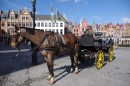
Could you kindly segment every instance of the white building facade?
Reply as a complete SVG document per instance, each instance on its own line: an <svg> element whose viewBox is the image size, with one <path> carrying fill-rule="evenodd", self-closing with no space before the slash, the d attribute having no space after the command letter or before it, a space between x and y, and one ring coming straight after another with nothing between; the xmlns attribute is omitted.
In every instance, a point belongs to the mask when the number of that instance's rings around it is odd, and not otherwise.
<svg viewBox="0 0 130 86"><path fill-rule="evenodd" d="M54 22L52 22L51 17L51 15L36 15L35 20L35 25L36 23L35 29L38 29L46 31L53 31L60 34L65 34L65 29L64 31L65 23L64 22L57 20Z"/></svg>

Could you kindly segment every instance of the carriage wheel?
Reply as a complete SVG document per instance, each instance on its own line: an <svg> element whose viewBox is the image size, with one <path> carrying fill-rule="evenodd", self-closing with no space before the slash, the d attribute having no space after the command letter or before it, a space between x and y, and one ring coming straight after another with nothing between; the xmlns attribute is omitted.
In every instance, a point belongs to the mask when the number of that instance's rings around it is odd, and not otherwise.
<svg viewBox="0 0 130 86"><path fill-rule="evenodd" d="M102 68L104 61L104 52L101 50L99 50L97 54L97 57L95 59L95 64L97 68L98 69Z"/></svg>
<svg viewBox="0 0 130 86"><path fill-rule="evenodd" d="M112 45L109 49L109 61L111 62L113 59L114 51L114 47Z"/></svg>

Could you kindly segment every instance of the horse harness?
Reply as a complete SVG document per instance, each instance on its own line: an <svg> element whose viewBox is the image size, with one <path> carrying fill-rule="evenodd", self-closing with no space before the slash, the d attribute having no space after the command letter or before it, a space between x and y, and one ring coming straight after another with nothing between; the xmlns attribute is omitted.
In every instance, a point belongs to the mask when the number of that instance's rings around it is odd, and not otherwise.
<svg viewBox="0 0 130 86"><path fill-rule="evenodd" d="M37 47L40 51L45 50L49 50L53 51L61 49L66 46L65 41L63 37L61 35L57 34L54 33L55 39L56 37L56 42L58 46L59 47L53 46L52 46L48 38L48 37L50 34L46 32L45 32L42 39L40 43L40 45L36 46L35 49L37 49ZM46 38L48 42L48 44L44 45L42 45L45 40ZM42 48L40 48L40 46L45 46Z"/></svg>

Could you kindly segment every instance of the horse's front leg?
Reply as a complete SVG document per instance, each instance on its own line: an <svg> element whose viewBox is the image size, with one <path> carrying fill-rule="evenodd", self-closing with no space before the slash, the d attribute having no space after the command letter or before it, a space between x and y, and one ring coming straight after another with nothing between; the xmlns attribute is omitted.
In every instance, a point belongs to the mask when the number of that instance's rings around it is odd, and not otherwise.
<svg viewBox="0 0 130 86"><path fill-rule="evenodd" d="M50 85L54 84L54 79L53 66L54 60L54 56L50 55L49 55L44 59L46 59L49 72L49 75L47 79L49 80L49 84L52 84Z"/></svg>
<svg viewBox="0 0 130 86"><path fill-rule="evenodd" d="M73 71L74 65L74 58L72 54L70 54L71 64L70 73L74 72Z"/></svg>
<svg viewBox="0 0 130 86"><path fill-rule="evenodd" d="M32 54L32 65L37 65L38 63L37 64L37 59L38 49L35 49Z"/></svg>

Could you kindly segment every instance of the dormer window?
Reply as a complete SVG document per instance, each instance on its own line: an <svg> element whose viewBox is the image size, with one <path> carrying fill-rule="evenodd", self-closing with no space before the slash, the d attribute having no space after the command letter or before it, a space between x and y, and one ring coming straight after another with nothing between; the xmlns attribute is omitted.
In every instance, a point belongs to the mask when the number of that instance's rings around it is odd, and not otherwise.
<svg viewBox="0 0 130 86"><path fill-rule="evenodd" d="M11 19L14 20L15 19L14 16L11 16Z"/></svg>
<svg viewBox="0 0 130 86"><path fill-rule="evenodd" d="M2 19L6 19L6 18L5 14L2 18Z"/></svg>

